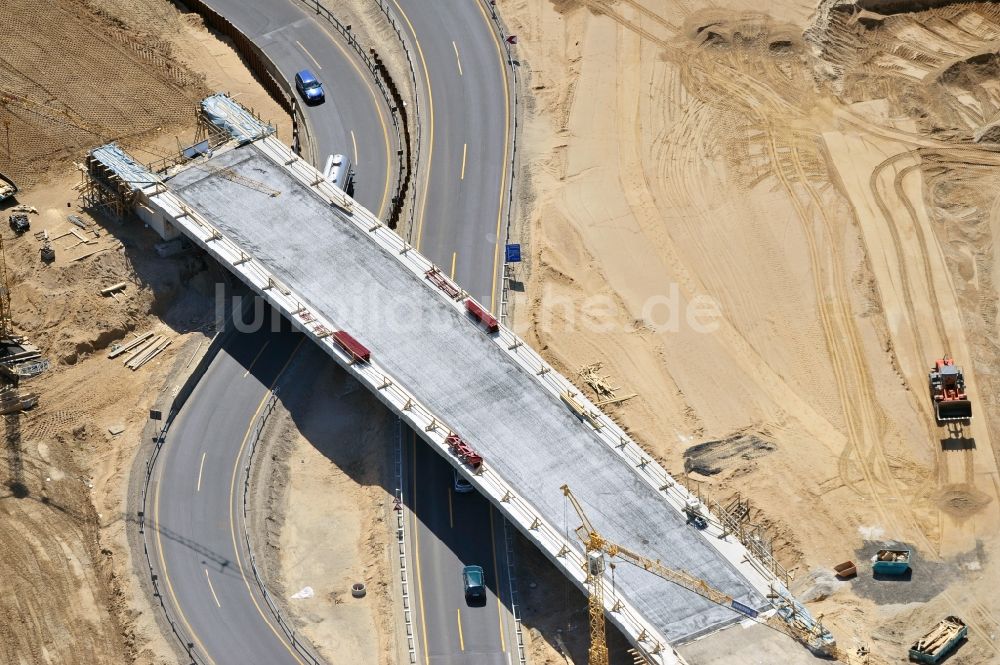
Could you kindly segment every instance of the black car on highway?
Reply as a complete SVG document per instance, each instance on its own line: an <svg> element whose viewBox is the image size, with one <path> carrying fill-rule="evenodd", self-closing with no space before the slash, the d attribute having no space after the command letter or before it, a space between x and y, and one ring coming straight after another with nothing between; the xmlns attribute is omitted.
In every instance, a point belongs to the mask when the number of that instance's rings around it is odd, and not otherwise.
<svg viewBox="0 0 1000 665"><path fill-rule="evenodd" d="M468 565L463 568L462 573L465 597L468 602L479 601L485 602L486 597L485 576L483 568L477 565Z"/></svg>

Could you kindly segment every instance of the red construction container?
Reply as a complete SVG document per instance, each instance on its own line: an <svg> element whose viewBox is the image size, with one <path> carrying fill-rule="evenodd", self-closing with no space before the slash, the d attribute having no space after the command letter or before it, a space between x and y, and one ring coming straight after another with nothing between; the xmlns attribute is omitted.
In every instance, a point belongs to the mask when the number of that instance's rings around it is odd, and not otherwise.
<svg viewBox="0 0 1000 665"><path fill-rule="evenodd" d="M331 335L336 343L351 356L353 360L361 360L366 362L370 361L370 351L349 334L345 331L336 331Z"/></svg>
<svg viewBox="0 0 1000 665"><path fill-rule="evenodd" d="M461 437L453 432L446 437L446 441L451 448L454 454L474 470L478 470L483 462L483 458L466 443Z"/></svg>
<svg viewBox="0 0 1000 665"><path fill-rule="evenodd" d="M466 310L480 321L486 328L487 332L493 333L498 331L498 320L483 308L473 299L470 298L466 300Z"/></svg>

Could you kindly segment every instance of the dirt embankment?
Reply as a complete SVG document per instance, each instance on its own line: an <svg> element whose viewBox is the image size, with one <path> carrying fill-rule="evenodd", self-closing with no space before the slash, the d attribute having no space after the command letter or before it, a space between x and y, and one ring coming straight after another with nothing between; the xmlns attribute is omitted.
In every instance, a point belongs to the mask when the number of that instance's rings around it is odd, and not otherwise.
<svg viewBox="0 0 1000 665"><path fill-rule="evenodd" d="M192 255L160 260L152 249L156 238L136 223L121 224L89 215L77 207L79 175L73 165L89 148L116 139L142 159L154 160L193 138L195 101L211 88L229 89L274 121L287 141L290 124L245 70L231 48L205 31L199 19L159 0L36 3L17 0L4 3L0 23L0 169L22 186L16 202L35 207L31 232L16 238L4 227L4 245L15 329L41 348L53 368L22 387L41 396L38 408L7 419L0 472L0 578L6 582L0 601L0 663L175 663L174 646L161 636L154 607L136 581L125 536L131 517L124 512L126 480L149 409L174 366L182 371L200 347L214 321L213 284L218 278ZM109 346L151 329L173 341L152 363L135 372L104 356ZM41 264L35 231L48 230L57 254L53 265ZM122 281L127 287L113 298L100 296L99 289ZM68 221L67 214L79 215L88 228L80 229Z"/></svg>
<svg viewBox="0 0 1000 665"><path fill-rule="evenodd" d="M397 613L392 598L390 531L394 528L393 495L385 489L393 485L391 460L395 442L395 419L371 394L325 356L319 348L303 348L279 385L281 400L261 440L254 467L256 493L253 504L252 537L268 588L276 594L284 612L328 661L380 665L398 662L395 624ZM365 583L367 594L362 598L352 597L352 584ZM318 393L330 399L315 401Z"/></svg>
<svg viewBox="0 0 1000 665"><path fill-rule="evenodd" d="M888 17L831 3L783 2L760 7L740 2L563 0L547 3L508 0L500 6L518 39L520 70L531 93L522 135L522 210L529 222L515 232L529 248L524 295L515 294L514 321L554 364L569 375L598 361L628 399L609 408L664 465L724 506L738 494L752 503L749 520L774 540L775 551L845 646L868 641L887 657L897 654L931 614L957 613L977 624L960 658L981 663L999 657L990 636L1000 629L1000 606L983 585L999 581L1000 569L985 553L996 545L1000 513L997 477L997 291L993 280L997 161L989 129L1000 109L990 50L1000 36L1000 14L993 5L971 3ZM879 539L911 542L947 581L916 615L901 592L896 604L880 601L850 583L826 585L821 573ZM943 353L952 353L965 368L977 416L970 425L949 429L936 427L927 390L926 368ZM545 614L526 614L528 625L551 623Z"/></svg>

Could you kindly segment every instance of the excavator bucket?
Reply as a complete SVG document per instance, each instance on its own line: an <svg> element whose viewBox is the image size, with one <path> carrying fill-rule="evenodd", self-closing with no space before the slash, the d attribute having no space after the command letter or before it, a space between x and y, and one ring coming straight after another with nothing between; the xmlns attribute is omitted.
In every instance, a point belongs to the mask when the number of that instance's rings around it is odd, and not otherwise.
<svg viewBox="0 0 1000 665"><path fill-rule="evenodd" d="M936 417L939 422L958 421L967 421L972 419L972 405L970 400L964 399L947 400L936 403Z"/></svg>

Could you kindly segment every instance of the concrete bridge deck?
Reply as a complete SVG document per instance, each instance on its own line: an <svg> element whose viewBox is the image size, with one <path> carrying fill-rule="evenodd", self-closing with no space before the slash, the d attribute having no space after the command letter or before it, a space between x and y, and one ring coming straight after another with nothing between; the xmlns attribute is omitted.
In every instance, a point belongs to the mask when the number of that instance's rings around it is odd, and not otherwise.
<svg viewBox="0 0 1000 665"><path fill-rule="evenodd" d="M772 608L765 596L776 581L732 536L724 537L714 525L702 532L687 524L682 509L689 495L584 396L576 398L603 423L599 430L572 413L557 395L572 385L506 328L491 335L465 312L462 298L452 298L423 275L431 265L372 215L330 185L272 136L219 150L210 159L183 167L164 180L147 173L130 177L140 195L140 214L156 228L177 228L210 253L292 320L464 473L494 504L581 587L583 582L581 547L572 532L579 522L558 488L568 482L603 536L705 580L744 605L764 611ZM660 663L682 662L671 648L746 618L641 570L620 564L615 571L615 592L607 596L608 617ZM481 473L473 474L451 452L444 440L450 430L459 434L486 459ZM371 363L352 363L328 334L342 328L371 350Z"/></svg>

